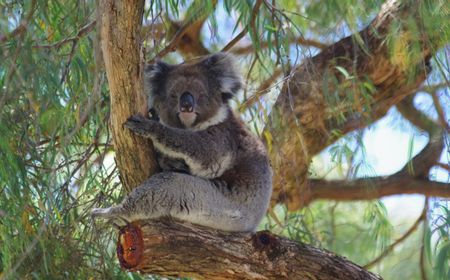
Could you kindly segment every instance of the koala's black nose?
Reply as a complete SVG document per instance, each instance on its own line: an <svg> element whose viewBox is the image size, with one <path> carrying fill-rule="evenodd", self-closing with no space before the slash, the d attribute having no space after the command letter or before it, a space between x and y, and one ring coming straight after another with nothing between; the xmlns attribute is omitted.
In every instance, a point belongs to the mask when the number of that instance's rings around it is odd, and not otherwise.
<svg viewBox="0 0 450 280"><path fill-rule="evenodd" d="M180 103L180 111L183 112L193 112L194 106L194 97L189 92L185 92L181 95L179 105Z"/></svg>

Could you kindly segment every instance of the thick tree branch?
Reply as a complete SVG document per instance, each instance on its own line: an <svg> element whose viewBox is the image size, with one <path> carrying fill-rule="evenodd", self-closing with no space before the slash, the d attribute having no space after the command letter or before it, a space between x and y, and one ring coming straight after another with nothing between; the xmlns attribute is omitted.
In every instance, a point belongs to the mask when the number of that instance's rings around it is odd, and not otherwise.
<svg viewBox="0 0 450 280"><path fill-rule="evenodd" d="M324 199L348 201L361 200L367 200L378 199L385 196L404 194L421 194L433 197L443 197L450 198L450 185L446 183L442 183L414 177L401 175L401 176L396 175L385 178L368 178L349 181L341 180L324 180L312 179L308 181L311 191L309 195L311 201L315 199Z"/></svg>
<svg viewBox="0 0 450 280"><path fill-rule="evenodd" d="M404 117L419 129L426 131L429 135L429 142L422 151L409 161L402 170L397 173L398 175L405 174L412 174L416 177L427 178L430 170L439 160L439 158L445 145L444 141L443 128L437 123L428 117L414 106L413 102L414 96L409 96L397 105L397 108L402 115Z"/></svg>
<svg viewBox="0 0 450 280"><path fill-rule="evenodd" d="M426 132L430 135L433 135L441 132L442 128L433 120L419 110L415 108L413 103L414 95L411 95L402 100L396 107L403 117L406 119L419 129Z"/></svg>
<svg viewBox="0 0 450 280"><path fill-rule="evenodd" d="M444 138L442 134L443 130L437 123L430 119L423 113L414 107L413 102L413 96L408 96L396 106L402 115L413 124L420 129L426 131L430 136L429 142L422 151L412 158L400 171L393 175L385 178L376 178L360 179L352 181L336 181L314 180L309 181L308 192L303 194L302 199L302 204L305 205L315 199L354 200L364 200L380 198L387 195L404 194L423 194L429 196L450 197L450 185L427 180L430 169L438 163L440 155L444 147Z"/></svg>
<svg viewBox="0 0 450 280"><path fill-rule="evenodd" d="M398 1L390 0L383 5L378 15L370 25L357 34L347 37L328 47L319 54L295 68L289 75L271 113L270 122L266 128L270 131L273 137L271 156L276 173L274 179L274 202L278 201L285 202L290 210L294 210L302 206L302 196L308 195L311 191L306 179L311 158L340 137L353 130L362 128L384 116L391 107L415 92L424 80L429 71L429 59L437 46L431 40L436 40L436 37L422 35L410 36L408 21L420 19L418 4L413 1ZM422 51L412 60L400 60L401 56L391 53L391 49L387 42L403 46L403 44L420 45ZM393 24L399 28L394 37L391 32ZM364 84L371 84L366 88Z"/></svg>
<svg viewBox="0 0 450 280"><path fill-rule="evenodd" d="M284 238L276 236L266 231L259 232L255 234L245 233L227 233L173 221L161 220L158 221L143 221L139 224L131 224L121 230L118 246L118 253L122 266L131 270L171 277L193 277L197 279L306 279L324 280L343 279L349 280L356 279L382 279L345 259L327 251L319 249Z"/></svg>

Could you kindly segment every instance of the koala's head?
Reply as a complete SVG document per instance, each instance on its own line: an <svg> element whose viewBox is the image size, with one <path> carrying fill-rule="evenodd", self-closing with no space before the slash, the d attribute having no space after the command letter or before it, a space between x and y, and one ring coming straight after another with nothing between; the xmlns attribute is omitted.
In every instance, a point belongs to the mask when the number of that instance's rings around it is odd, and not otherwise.
<svg viewBox="0 0 450 280"><path fill-rule="evenodd" d="M149 108L158 116L161 123L172 127L185 128L206 128L207 126L219 123L225 119L228 113L228 101L232 97L239 91L242 85L241 77L236 69L233 57L224 53L219 53L189 62L176 65L172 65L160 62L147 66L145 72L145 89L146 93L149 97Z"/></svg>

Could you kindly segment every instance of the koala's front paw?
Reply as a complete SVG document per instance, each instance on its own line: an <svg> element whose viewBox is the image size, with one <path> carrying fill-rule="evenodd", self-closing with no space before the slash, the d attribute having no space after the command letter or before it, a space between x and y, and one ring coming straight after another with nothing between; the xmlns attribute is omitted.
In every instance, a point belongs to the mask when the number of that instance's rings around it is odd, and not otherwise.
<svg viewBox="0 0 450 280"><path fill-rule="evenodd" d="M151 131L152 123L155 122L148 119L147 119L140 115L132 115L124 124L124 126L132 131L137 134L148 137L150 135L148 135Z"/></svg>

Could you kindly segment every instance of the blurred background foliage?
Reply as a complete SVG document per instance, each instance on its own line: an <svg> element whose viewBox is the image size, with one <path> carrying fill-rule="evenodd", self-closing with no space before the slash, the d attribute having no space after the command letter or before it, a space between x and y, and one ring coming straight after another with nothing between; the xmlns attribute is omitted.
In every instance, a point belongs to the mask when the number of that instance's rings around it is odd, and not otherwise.
<svg viewBox="0 0 450 280"><path fill-rule="evenodd" d="M114 159L114 152L108 126L109 110L109 93L96 31L96 1L0 0L0 279L132 279L151 278L121 271L115 256L116 229L104 223L92 223L88 213L92 207L118 203L123 195ZM246 81L246 88L234 104L255 131L260 133L282 84L281 71L276 70L279 64L285 73L290 67L317 53L326 46L361 29L375 17L383 2L375 0L289 1L241 1L233 0L211 1L157 0L146 2L143 23L144 56L149 61L162 52L166 61L175 63L191 57L185 53L165 51L179 27L193 22L206 20L197 30L203 46L197 47L198 54L222 50L247 25L256 27L232 49L239 58ZM328 249L380 274L386 279L450 279L450 204L445 200L415 196L410 199L396 196L389 199L361 202L317 201L298 211L288 212L283 204L275 205L261 226L294 239ZM403 165L428 142L428 137L408 123L393 109L383 121L346 136L315 157L310 172L311 177L337 179L390 174L398 170L387 147L366 147L372 134L378 131L398 131L393 135L382 135L394 143L399 135L408 141L399 164ZM430 94L437 95L448 122L450 112L449 75L450 50L448 46L438 49L432 61L433 70L424 86L440 85L432 93L417 94L414 103L433 120L439 118ZM424 27L429 34L439 32L439 47L449 42L448 18L431 17L434 9L449 9L447 1L437 2L422 11ZM441 157L441 166L433 169L429 175L442 182L449 182L449 145L446 137L446 146ZM407 52L405 56L414 59L414 48L398 48L396 33L392 31L392 53ZM256 101L250 97L264 90L270 92ZM383 154L375 164L368 159L374 154ZM252 8L262 2L262 6L255 15ZM263 88L264 81L270 81L270 87ZM372 165L386 166L380 171Z"/></svg>

